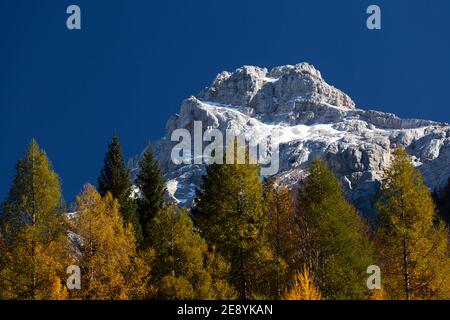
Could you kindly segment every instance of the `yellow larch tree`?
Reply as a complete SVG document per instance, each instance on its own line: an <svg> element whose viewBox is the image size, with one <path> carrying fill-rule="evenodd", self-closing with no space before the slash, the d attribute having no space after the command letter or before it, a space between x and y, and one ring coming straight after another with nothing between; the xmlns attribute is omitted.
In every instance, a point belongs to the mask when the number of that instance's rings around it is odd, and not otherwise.
<svg viewBox="0 0 450 320"><path fill-rule="evenodd" d="M291 289L283 296L284 300L321 300L321 294L319 290L315 285L313 281L313 277L307 268L305 268L301 271L298 271L295 276L293 282Z"/></svg>
<svg viewBox="0 0 450 320"><path fill-rule="evenodd" d="M136 241L132 225L124 225L118 201L109 193L102 197L93 186L88 184L84 187L84 191L77 198L76 216L72 222L72 229L77 239L74 244L74 263L80 267L81 273L81 290L75 290L71 293L73 298L97 300L148 298L153 289L149 286L150 264L153 254L150 250L143 254L138 254L136 247Z"/></svg>

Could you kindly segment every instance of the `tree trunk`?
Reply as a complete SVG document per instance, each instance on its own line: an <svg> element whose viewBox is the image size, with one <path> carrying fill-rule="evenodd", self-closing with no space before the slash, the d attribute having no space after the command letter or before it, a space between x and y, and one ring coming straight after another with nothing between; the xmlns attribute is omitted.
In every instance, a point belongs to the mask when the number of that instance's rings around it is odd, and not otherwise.
<svg viewBox="0 0 450 320"><path fill-rule="evenodd" d="M403 240L403 268L404 286L405 296L406 300L411 300L410 291L410 285L409 264L409 253L407 247L407 240L405 237Z"/></svg>

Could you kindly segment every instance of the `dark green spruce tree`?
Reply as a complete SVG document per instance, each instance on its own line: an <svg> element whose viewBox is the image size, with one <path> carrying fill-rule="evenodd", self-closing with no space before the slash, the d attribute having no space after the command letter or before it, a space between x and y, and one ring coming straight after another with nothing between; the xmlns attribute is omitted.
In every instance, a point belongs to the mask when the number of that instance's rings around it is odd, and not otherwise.
<svg viewBox="0 0 450 320"><path fill-rule="evenodd" d="M147 246L151 245L151 240L150 233L152 220L158 211L163 207L164 201L164 195L166 190L165 181L160 169L159 165L154 156L150 148L144 153L144 155L140 162L138 176L137 174L136 184L140 191L140 196L137 200L137 209L139 221L142 228L143 241L143 245Z"/></svg>
<svg viewBox="0 0 450 320"><path fill-rule="evenodd" d="M98 191L103 196L110 192L114 198L118 200L120 205L120 211L123 217L124 223L131 224L134 228L137 242L141 244L142 238L142 229L139 223L135 201L131 196L132 192L132 188L130 172L125 163L120 143L117 134L115 134L108 146L108 149L104 161L104 166L98 179Z"/></svg>
<svg viewBox="0 0 450 320"><path fill-rule="evenodd" d="M368 266L374 263L373 256L373 247L368 238L366 227L356 210L345 198L339 182L322 159L316 158L309 168L309 175L305 180L301 181L297 199L296 218L299 229L299 262L298 266L300 270L305 267L312 272L316 280L316 284L326 299L355 299L366 298L368 293L366 282L367 276L366 271Z"/></svg>
<svg viewBox="0 0 450 320"><path fill-rule="evenodd" d="M450 179L449 177L448 182L448 183L445 187L440 190L435 190L434 194L433 192L433 197L435 201L437 206L438 212L443 219L449 224L450 222Z"/></svg>
<svg viewBox="0 0 450 320"><path fill-rule="evenodd" d="M229 278L230 283L237 289L240 299L266 298L271 293L268 277L273 268L274 260L267 236L267 230L268 219L263 209L263 190L260 178L260 169L258 165L248 163L247 158L245 164L236 163L236 155L234 164L213 164L207 167L206 174L202 180L200 188L197 192L195 205L192 212L197 226L201 231L204 238L230 263L231 267Z"/></svg>

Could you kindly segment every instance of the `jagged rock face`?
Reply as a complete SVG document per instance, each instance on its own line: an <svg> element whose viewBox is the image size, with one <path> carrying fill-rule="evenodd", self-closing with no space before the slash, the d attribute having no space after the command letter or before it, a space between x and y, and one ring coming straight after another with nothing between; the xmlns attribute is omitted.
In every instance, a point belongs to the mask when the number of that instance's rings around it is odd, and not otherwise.
<svg viewBox="0 0 450 320"><path fill-rule="evenodd" d="M228 129L237 130L253 137L267 135L276 130L280 131L280 167L275 179L293 188L305 176L310 162L316 157L322 157L340 180L349 199L366 215L373 215L373 204L383 170L390 163L393 149L404 146L416 165L421 171L430 190L443 186L450 175L450 128L448 124L416 119L401 119L392 114L356 108L355 104L349 96L326 83L318 70L305 62L294 66L280 66L269 71L264 68L245 66L231 73L223 72L218 75L210 87L204 89L196 97L192 96L182 103L180 113L172 116L167 122L165 137L150 144L165 173L168 183L169 196L175 201L187 207L191 206L195 191L205 170L205 164L175 165L171 159L171 150L176 143L169 140L174 129L184 128L192 132L194 121L201 121L205 131L215 127L223 132ZM135 169L137 160L129 164Z"/></svg>
<svg viewBox="0 0 450 320"><path fill-rule="evenodd" d="M201 92L198 96L199 100L214 102L244 108L250 115L257 115L266 120L281 120L286 113L295 116L299 112L307 112L312 103L323 102L347 109L353 109L355 104L347 95L329 85L322 79L319 71L309 64L303 63L292 66L277 67L269 71L267 69L250 66L245 66L232 73L224 72L218 75L212 85Z"/></svg>

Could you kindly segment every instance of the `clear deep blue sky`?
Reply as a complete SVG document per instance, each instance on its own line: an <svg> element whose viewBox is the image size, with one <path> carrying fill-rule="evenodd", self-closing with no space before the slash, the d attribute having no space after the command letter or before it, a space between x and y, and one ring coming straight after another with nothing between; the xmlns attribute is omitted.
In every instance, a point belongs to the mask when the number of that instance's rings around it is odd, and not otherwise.
<svg viewBox="0 0 450 320"><path fill-rule="evenodd" d="M180 102L209 84L218 72L246 65L273 66L307 61L316 66L328 82L348 93L360 107L392 112L402 117L424 118L450 122L450 36L450 0L411 1L319 0L312 1L212 0L181 1L119 0L44 0L40 1L18 0L0 0L0 199L4 197L10 185L15 163L26 147L31 138L35 137L48 154L61 178L65 197L70 203L86 181L95 183L102 164L106 145L115 130L119 133L126 157L140 153L149 141L161 137L168 117L179 110ZM366 30L366 9L369 4L378 4L382 10L382 31ZM71 4L80 5L82 12L82 31L66 30L66 7Z"/></svg>

